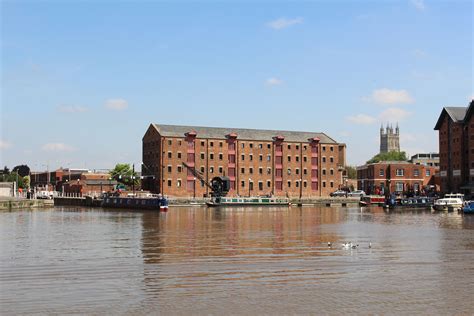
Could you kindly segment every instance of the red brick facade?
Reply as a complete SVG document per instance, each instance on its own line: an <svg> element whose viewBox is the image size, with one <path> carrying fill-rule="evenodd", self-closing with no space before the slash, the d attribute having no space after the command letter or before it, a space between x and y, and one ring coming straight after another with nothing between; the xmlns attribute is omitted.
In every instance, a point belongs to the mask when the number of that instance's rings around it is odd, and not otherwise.
<svg viewBox="0 0 474 316"><path fill-rule="evenodd" d="M467 195L473 195L474 191L474 125L473 121L474 103L473 101L468 108L444 108L435 127L439 132L440 163L441 193L463 193Z"/></svg>
<svg viewBox="0 0 474 316"><path fill-rule="evenodd" d="M199 129L190 127L188 132L160 135L160 126L151 124L143 139L143 188L170 196L181 197L198 197L209 196L210 189L193 176L182 164L184 162L203 174L205 181L209 182L214 176L228 176L231 181L230 196L254 196L272 194L279 196L306 197L328 195L342 184L343 171L345 166L345 145L337 143L323 134L314 133L313 137L305 137L308 133L297 134L290 132L290 137L285 137L285 132L275 131L272 136L260 139L256 136L249 140L248 135L252 135L252 130L241 130L247 133L241 136L232 129L215 131L211 128L201 128L211 130L214 137L201 136ZM269 134L273 131L254 130L256 134ZM305 141L294 141L300 139Z"/></svg>
<svg viewBox="0 0 474 316"><path fill-rule="evenodd" d="M429 187L432 189L439 189L439 183L437 186L436 175L439 169L438 167L433 167L401 161L402 162L390 162L387 161L365 165L357 168L358 189L363 190L368 194L384 194L388 192L397 192L402 193L411 191L417 194L423 193Z"/></svg>

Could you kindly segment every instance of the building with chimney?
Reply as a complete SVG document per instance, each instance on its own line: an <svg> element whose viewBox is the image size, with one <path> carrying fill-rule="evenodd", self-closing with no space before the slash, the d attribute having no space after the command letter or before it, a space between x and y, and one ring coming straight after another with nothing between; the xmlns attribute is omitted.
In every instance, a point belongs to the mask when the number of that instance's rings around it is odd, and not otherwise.
<svg viewBox="0 0 474 316"><path fill-rule="evenodd" d="M153 192L175 197L204 197L210 195L210 191L206 184L216 176L226 176L230 178L230 189L229 196L255 196L271 194L275 196L305 197L326 196L344 183L346 146L340 143L323 133L249 129L151 124L143 137L142 188ZM201 175L202 181L183 165L183 162Z"/></svg>

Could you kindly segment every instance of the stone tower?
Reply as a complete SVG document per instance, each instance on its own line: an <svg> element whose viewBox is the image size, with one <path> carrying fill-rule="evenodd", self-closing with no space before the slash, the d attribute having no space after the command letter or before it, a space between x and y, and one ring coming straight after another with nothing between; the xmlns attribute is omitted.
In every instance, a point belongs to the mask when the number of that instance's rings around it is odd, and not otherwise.
<svg viewBox="0 0 474 316"><path fill-rule="evenodd" d="M394 131L392 126L387 124L385 131L382 124L380 131L380 153L385 153L393 151L400 152L399 135L399 130L398 123Z"/></svg>

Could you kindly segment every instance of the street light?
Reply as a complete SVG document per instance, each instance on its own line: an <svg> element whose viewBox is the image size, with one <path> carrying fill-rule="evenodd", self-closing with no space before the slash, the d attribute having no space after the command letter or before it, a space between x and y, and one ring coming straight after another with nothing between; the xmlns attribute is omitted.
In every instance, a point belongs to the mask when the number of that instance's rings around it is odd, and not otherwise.
<svg viewBox="0 0 474 316"><path fill-rule="evenodd" d="M299 181L298 179L300 190L299 198L301 202L302 196L302 190L303 184L301 178Z"/></svg>
<svg viewBox="0 0 474 316"><path fill-rule="evenodd" d="M251 190L252 188L251 187L252 181L249 177L249 198L251 195Z"/></svg>
<svg viewBox="0 0 474 316"><path fill-rule="evenodd" d="M195 201L196 195L196 177L194 177L193 180L193 198Z"/></svg>

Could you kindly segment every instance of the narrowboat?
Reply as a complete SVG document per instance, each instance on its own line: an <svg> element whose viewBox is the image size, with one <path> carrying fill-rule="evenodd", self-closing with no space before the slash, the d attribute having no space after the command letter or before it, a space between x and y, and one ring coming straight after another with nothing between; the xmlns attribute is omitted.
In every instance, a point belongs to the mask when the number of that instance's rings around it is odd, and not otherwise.
<svg viewBox="0 0 474 316"><path fill-rule="evenodd" d="M362 196L360 201L359 204L361 206L368 206L373 205L380 206L384 206L385 202L385 197L383 196L370 195L368 196Z"/></svg>
<svg viewBox="0 0 474 316"><path fill-rule="evenodd" d="M425 197L412 197L410 198L406 198L388 199L383 207L391 209L400 208L426 208L431 209L432 205L433 207L434 200L433 198Z"/></svg>
<svg viewBox="0 0 474 316"><path fill-rule="evenodd" d="M101 207L120 208L137 209L154 210L158 210L163 212L167 212L168 208L168 200L164 197L131 197L109 196L105 196L102 201Z"/></svg>
<svg viewBox="0 0 474 316"><path fill-rule="evenodd" d="M462 209L464 214L474 214L474 200L470 200L472 201L466 201L464 204L463 209Z"/></svg>
<svg viewBox="0 0 474 316"><path fill-rule="evenodd" d="M213 197L210 201L206 202L207 206L211 207L226 206L290 206L291 204L288 198L263 197Z"/></svg>

